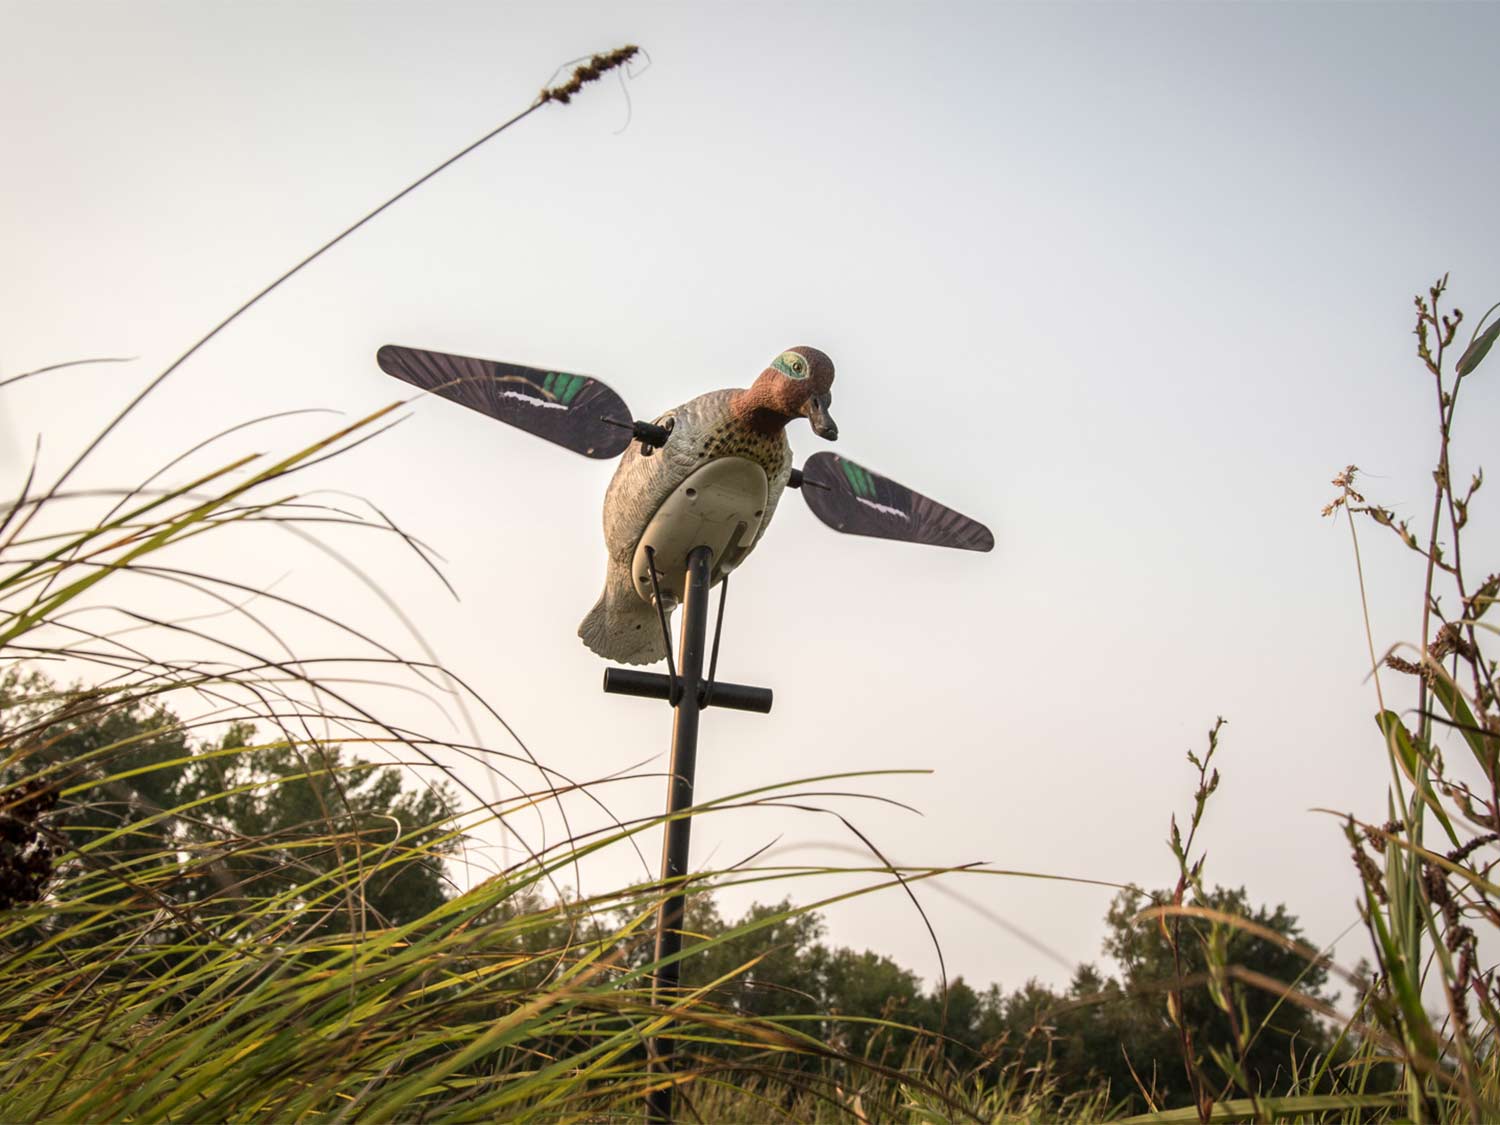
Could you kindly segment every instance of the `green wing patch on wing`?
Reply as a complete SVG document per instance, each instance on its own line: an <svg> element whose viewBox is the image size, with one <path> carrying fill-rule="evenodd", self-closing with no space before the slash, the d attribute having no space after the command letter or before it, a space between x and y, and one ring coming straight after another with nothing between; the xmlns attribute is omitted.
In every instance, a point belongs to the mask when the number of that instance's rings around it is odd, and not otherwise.
<svg viewBox="0 0 1500 1125"><path fill-rule="evenodd" d="M594 459L607 459L619 455L632 441L628 424L632 416L621 397L599 380L588 376L387 344L376 355L380 367L394 377Z"/></svg>
<svg viewBox="0 0 1500 1125"><path fill-rule="evenodd" d="M873 477L869 471L849 460L838 458L839 462L845 476L857 496L873 499L876 495L876 489Z"/></svg>
<svg viewBox="0 0 1500 1125"><path fill-rule="evenodd" d="M989 551L994 547L993 535L985 525L864 467L830 452L814 454L803 467L803 497L818 518L839 532L976 551Z"/></svg>
<svg viewBox="0 0 1500 1125"><path fill-rule="evenodd" d="M556 400L566 405L570 404L574 398L589 380L584 376L550 371L545 373L542 385L542 389Z"/></svg>

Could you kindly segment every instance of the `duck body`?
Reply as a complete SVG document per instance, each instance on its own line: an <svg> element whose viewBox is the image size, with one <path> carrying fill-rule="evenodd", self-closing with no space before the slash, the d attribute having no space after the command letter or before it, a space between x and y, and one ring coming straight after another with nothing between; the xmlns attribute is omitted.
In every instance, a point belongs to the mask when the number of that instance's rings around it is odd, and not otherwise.
<svg viewBox="0 0 1500 1125"><path fill-rule="evenodd" d="M608 559L605 587L597 603L580 625L579 636L598 656L628 664L649 664L665 659L666 650L656 607L641 597L631 569L643 534L662 504L692 475L711 461L730 457L746 459L764 471L766 480L765 512L750 549L763 537L791 473L792 452L783 426L773 433L758 433L733 415L732 403L741 390L727 389L701 395L654 420L658 425L672 427L665 446L647 451L634 443L622 456L605 496L603 526ZM663 599L670 613L671 600Z"/></svg>
<svg viewBox="0 0 1500 1125"><path fill-rule="evenodd" d="M765 533L792 472L792 455L785 425L798 415L809 418L818 434L832 440L838 432L827 412L833 375L831 360L813 348L798 348L784 353L747 389L723 389L698 396L654 420L671 431L665 445L652 449L633 443L622 456L605 496L603 518L607 563L604 591L578 629L579 636L592 651L607 659L629 664L649 664L665 659L667 652L657 608L645 583L636 582L642 538L658 511L692 476L717 461L735 457L765 473L765 501L753 539L732 561L737 566ZM676 603L663 591L663 609L670 614ZM715 560L714 581L723 577L722 560ZM758 472L736 465L758 481Z"/></svg>

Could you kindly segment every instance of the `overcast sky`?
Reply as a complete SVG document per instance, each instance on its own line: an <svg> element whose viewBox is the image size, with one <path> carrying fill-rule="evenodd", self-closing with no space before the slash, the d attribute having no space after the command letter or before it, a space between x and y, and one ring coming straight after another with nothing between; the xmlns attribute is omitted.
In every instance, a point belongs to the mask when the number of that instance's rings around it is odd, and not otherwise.
<svg viewBox="0 0 1500 1125"><path fill-rule="evenodd" d="M889 855L906 863L970 863L1159 886L1173 879L1166 824L1192 794L1185 754L1223 714L1222 783L1205 826L1209 879L1288 906L1320 942L1355 922L1353 874L1333 808L1383 819L1385 781L1347 529L1318 517L1337 468L1359 463L1375 496L1414 516L1431 495L1430 385L1411 353L1411 296L1445 271L1471 315L1500 299L1499 6L832 4L2 3L0 21L0 377L85 355L139 356L134 364L76 369L0 391L0 492L15 494L37 432L52 471L155 372L245 297L372 205L523 106L566 59L636 41L651 65L538 113L438 178L275 294L181 369L107 444L79 480L118 485L229 423L292 407L333 407L354 417L405 395L373 362L381 343L402 343L599 375L645 418L715 387L745 385L785 346L812 343L835 359L838 451L990 523L998 546L985 556L833 535L792 496L732 587L720 672L777 690L773 715L707 714L697 790L703 799L814 774L921 766L933 774L859 783L923 813L840 805ZM666 760L667 709L599 692L602 665L574 636L603 579L599 505L611 470L432 398L403 425L306 482L364 495L443 554L460 602L392 545L360 555L449 666L481 690L544 762L579 778ZM1108 890L997 877L922 891L953 973L1012 986L1098 957ZM267 527L192 558L403 637L401 623L341 572ZM768 810L699 822L694 862L728 863L780 838L779 860L861 862L832 818ZM932 980L937 966L921 922L900 895L882 894L829 912L833 940L889 953ZM1393 545L1367 536L1366 558L1379 646L1416 634L1420 587ZM1476 379L1459 428L1465 469L1500 429L1500 378ZM290 449L335 421L295 419L224 449ZM622 817L660 805L654 779L608 791ZM1500 542L1491 505L1477 504L1473 557L1493 564ZM624 852L585 877L597 887L642 870ZM801 423L790 432L799 459L825 446Z"/></svg>

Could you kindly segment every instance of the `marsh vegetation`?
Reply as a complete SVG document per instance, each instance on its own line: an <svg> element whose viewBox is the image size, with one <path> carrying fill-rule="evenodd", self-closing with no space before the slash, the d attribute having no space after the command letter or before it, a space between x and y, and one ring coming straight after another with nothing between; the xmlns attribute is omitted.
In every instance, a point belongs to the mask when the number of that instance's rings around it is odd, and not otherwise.
<svg viewBox="0 0 1500 1125"><path fill-rule="evenodd" d="M823 941L819 879L839 871L748 864L693 873L681 996L652 1000L649 929L664 888L647 881L581 897L566 888L580 858L655 840L659 821L617 822L528 850L478 877L463 877L469 844L522 812L596 792L535 761L536 786L502 800L462 787L447 767L460 758L505 766L492 750L415 730L368 707L354 682L484 706L461 685L319 609L178 565L179 545L233 529L350 524L423 550L385 521L297 496L295 473L376 433L384 411L279 458L230 454L216 470L159 477L103 495L26 482L0 517L0 1028L0 1117L34 1121L634 1119L652 1082L644 1045L656 1035L678 1042L680 1114L685 1120L998 1121L1144 1117L1163 1120L1490 1120L1500 1115L1500 990L1486 956L1500 927L1492 869L1500 850L1500 726L1492 614L1500 572L1464 553L1465 530L1481 513L1482 470L1462 460L1458 407L1500 332L1494 309L1468 331L1440 281L1416 301L1419 377L1431 380L1434 420L1410 439L1436 443L1431 512L1406 517L1368 497L1353 465L1338 474L1325 515L1348 522L1352 587L1363 596L1362 558L1373 549L1415 552L1422 564L1409 644L1370 653L1372 763L1389 774L1387 808L1349 810L1327 846L1347 849L1368 943L1367 961L1341 966L1311 944L1273 893L1215 887L1203 859L1230 728L1217 723L1188 759L1161 875L1118 893L1105 924L1115 976L1087 966L1061 988L923 981L888 957ZM132 577L208 596L279 640L305 621L349 643L348 652L253 651L204 621L133 610ZM736 808L806 806L866 778L805 778L704 804L701 817ZM922 880L1002 878L981 869L899 868L871 853L860 893L897 895ZM766 904L726 920L713 894L750 885ZM113 617L106 627L79 608L103 604Z"/></svg>

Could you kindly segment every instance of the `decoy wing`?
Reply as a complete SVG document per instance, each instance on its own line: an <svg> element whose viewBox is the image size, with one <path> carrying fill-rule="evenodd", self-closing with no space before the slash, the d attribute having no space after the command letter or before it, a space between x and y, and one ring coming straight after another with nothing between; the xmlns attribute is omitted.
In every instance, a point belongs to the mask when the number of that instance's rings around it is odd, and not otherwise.
<svg viewBox="0 0 1500 1125"><path fill-rule="evenodd" d="M818 519L839 532L977 551L991 551L995 542L989 528L900 484L828 451L812 455L802 468L802 494Z"/></svg>
<svg viewBox="0 0 1500 1125"><path fill-rule="evenodd" d="M619 395L603 383L591 377L387 344L377 354L378 365L388 374L586 456L605 460L622 454L632 440L629 409Z"/></svg>

